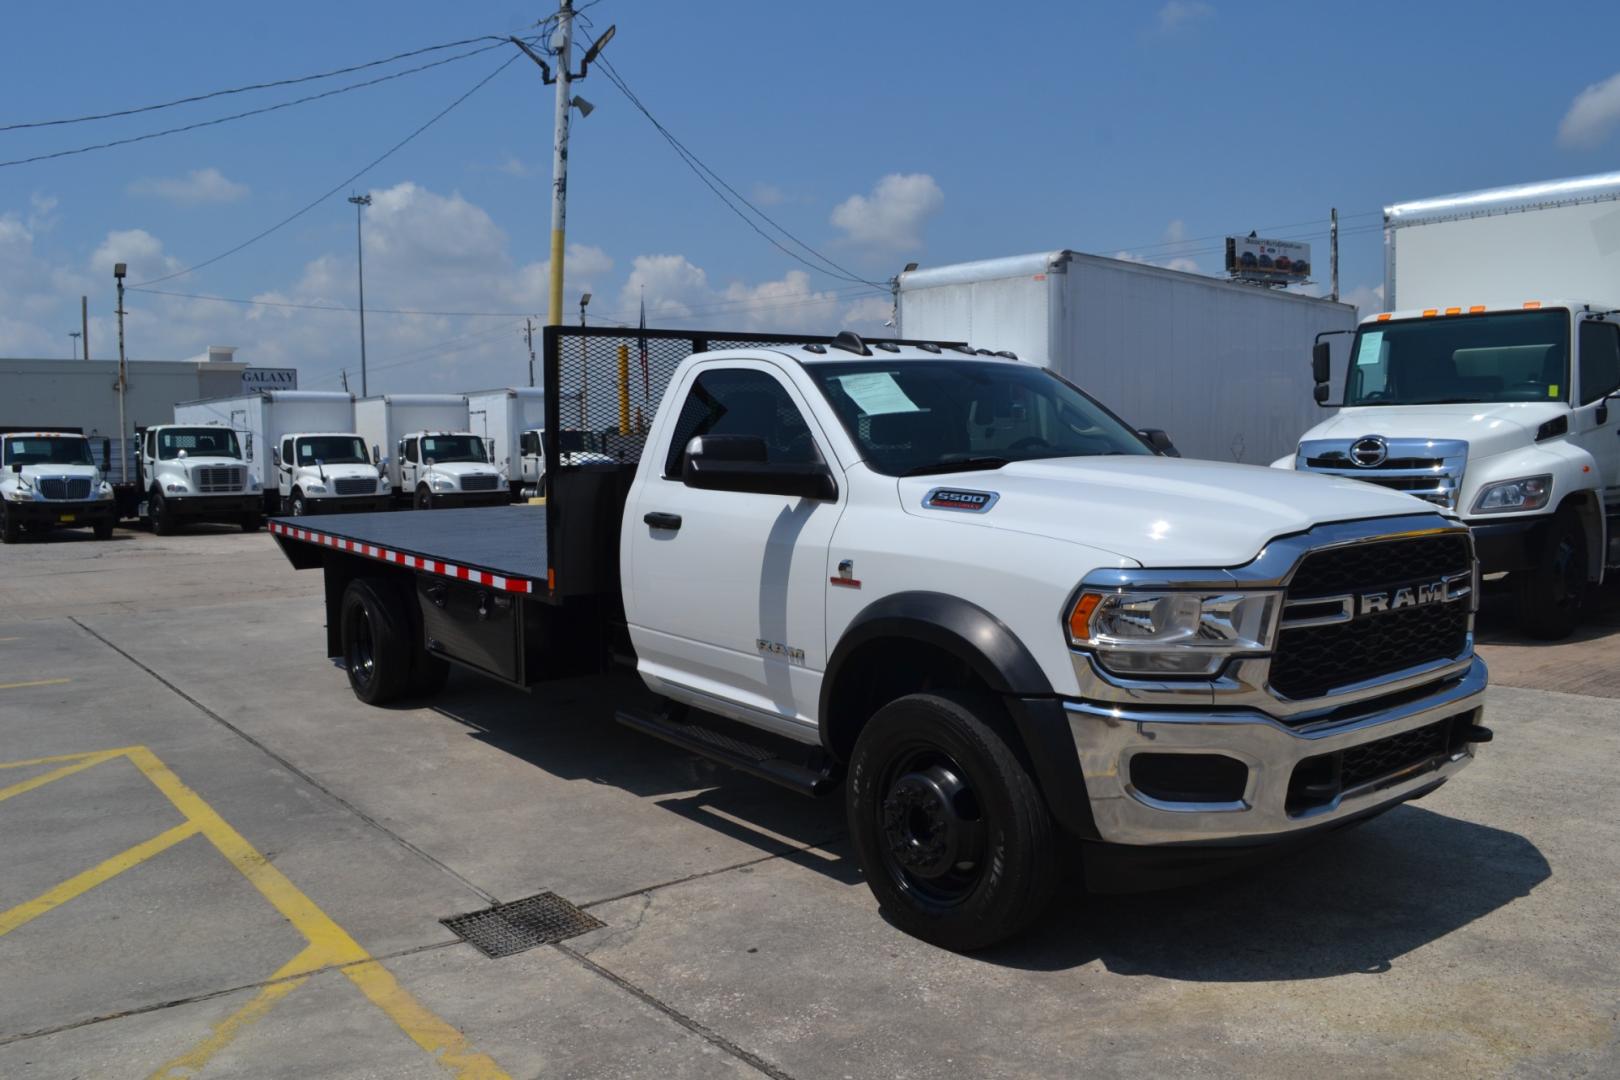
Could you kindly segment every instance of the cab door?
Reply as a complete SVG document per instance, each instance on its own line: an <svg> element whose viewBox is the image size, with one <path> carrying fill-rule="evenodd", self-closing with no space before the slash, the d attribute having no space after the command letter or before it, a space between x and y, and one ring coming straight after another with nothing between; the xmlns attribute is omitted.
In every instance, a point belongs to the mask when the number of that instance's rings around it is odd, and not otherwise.
<svg viewBox="0 0 1620 1080"><path fill-rule="evenodd" d="M1592 455L1600 472L1606 513L1611 518L1620 511L1620 399L1610 400L1607 396L1620 390L1620 325L1613 321L1588 318L1580 323L1578 337L1578 358L1579 370L1575 411L1571 422L1572 440Z"/></svg>
<svg viewBox="0 0 1620 1080"><path fill-rule="evenodd" d="M625 518L626 612L642 673L654 682L716 698L715 711L726 712L725 703L741 704L743 718L775 720L784 731L811 730L826 662L825 610L828 546L846 496L840 472L837 498L830 500L689 487L681 481L686 445L697 435L750 435L765 440L768 462L834 463L828 442L797 389L774 364L764 361L731 359L694 366L665 399L679 410L661 421L661 453L643 462Z"/></svg>
<svg viewBox="0 0 1620 1080"><path fill-rule="evenodd" d="M294 469L296 462L293 438L284 438L279 447L279 459L276 463L276 482L278 493L282 499L290 498Z"/></svg>
<svg viewBox="0 0 1620 1080"><path fill-rule="evenodd" d="M420 470L418 461L419 443L418 437L412 436L401 440L399 455L400 459L400 489L407 495L415 491Z"/></svg>

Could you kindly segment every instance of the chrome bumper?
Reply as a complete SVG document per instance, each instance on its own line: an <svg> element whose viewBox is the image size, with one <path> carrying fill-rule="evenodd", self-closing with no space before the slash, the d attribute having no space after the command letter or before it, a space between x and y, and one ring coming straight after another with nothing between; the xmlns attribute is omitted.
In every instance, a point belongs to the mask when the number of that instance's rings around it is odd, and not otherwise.
<svg viewBox="0 0 1620 1080"><path fill-rule="evenodd" d="M1288 811L1287 798L1295 767L1305 759L1352 748L1406 732L1481 707L1487 680L1487 666L1476 657L1460 678L1439 684L1433 693L1346 719L1289 727L1260 712L1146 709L1085 702L1065 702L1070 729L1078 752L1094 821L1103 842L1136 845L1265 842L1399 803L1441 783L1473 760L1472 744L1399 770L1390 776L1344 792L1329 803L1295 813ZM1247 783L1241 800L1218 803L1161 802L1135 790L1130 782L1132 756L1140 752L1220 754L1248 765Z"/></svg>

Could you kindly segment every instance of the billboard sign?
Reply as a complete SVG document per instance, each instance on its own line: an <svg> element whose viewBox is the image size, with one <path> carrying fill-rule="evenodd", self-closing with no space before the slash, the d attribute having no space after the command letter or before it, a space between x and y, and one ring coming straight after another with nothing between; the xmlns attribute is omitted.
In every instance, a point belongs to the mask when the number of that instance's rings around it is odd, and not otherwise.
<svg viewBox="0 0 1620 1080"><path fill-rule="evenodd" d="M271 368L247 367L242 372L242 389L245 394L260 390L294 390L298 389L297 370L289 368Z"/></svg>
<svg viewBox="0 0 1620 1080"><path fill-rule="evenodd" d="M1247 237L1227 237L1226 242L1226 270L1235 279L1272 284L1302 283L1308 280L1311 268L1309 243L1263 239L1252 235Z"/></svg>

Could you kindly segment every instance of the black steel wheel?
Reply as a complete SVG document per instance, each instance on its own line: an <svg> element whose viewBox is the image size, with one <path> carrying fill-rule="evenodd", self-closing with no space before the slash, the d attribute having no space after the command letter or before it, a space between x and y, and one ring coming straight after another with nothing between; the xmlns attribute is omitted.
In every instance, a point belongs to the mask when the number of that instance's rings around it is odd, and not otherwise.
<svg viewBox="0 0 1620 1080"><path fill-rule="evenodd" d="M1045 909L1054 891L1059 867L1054 825L1032 778L997 729L1005 720L1001 704L988 695L942 692L905 696L883 707L862 731L849 764L845 806L853 844L870 888L889 917L904 931L950 949L966 951L986 947L1024 930Z"/></svg>
<svg viewBox="0 0 1620 1080"><path fill-rule="evenodd" d="M341 634L344 664L352 688L359 699L369 704L380 705L400 698L409 688L413 654L409 631L410 620L397 591L388 580L367 578L352 581L345 591L341 607Z"/></svg>
<svg viewBox="0 0 1620 1080"><path fill-rule="evenodd" d="M21 536L21 528L19 520L11 508L0 501L0 542L7 544L12 544L20 542Z"/></svg>
<svg viewBox="0 0 1620 1080"><path fill-rule="evenodd" d="M414 509L421 510L433 509L433 504L431 494L429 488L425 485L417 487L414 498Z"/></svg>
<svg viewBox="0 0 1620 1080"><path fill-rule="evenodd" d="M1588 592L1586 532L1576 512L1567 506L1556 514L1550 526L1538 566L1529 571L1515 574L1518 618L1522 629L1530 636L1545 640L1558 640L1569 636L1578 625Z"/></svg>
<svg viewBox="0 0 1620 1080"><path fill-rule="evenodd" d="M156 535L165 536L173 534L176 530L176 522L161 492L154 489L149 499L148 512L152 530Z"/></svg>

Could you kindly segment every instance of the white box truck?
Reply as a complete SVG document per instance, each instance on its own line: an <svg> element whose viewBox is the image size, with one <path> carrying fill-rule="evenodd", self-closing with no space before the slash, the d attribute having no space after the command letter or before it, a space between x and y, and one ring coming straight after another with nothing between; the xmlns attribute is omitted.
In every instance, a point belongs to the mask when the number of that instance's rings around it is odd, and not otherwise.
<svg viewBox="0 0 1620 1080"><path fill-rule="evenodd" d="M545 399L543 389L506 387L467 393L470 429L485 440L491 462L495 464L514 501L518 498L524 485L522 436L524 432L542 430L545 423Z"/></svg>
<svg viewBox="0 0 1620 1080"><path fill-rule="evenodd" d="M355 453L356 439L353 396L346 392L261 390L239 395L179 403L173 409L177 424L224 424L241 434L243 456L262 487L266 513L275 513L300 502L299 512L381 509L379 472L368 455Z"/></svg>
<svg viewBox="0 0 1620 1080"><path fill-rule="evenodd" d="M1620 560L1620 314L1620 173L1466 193L1393 205L1384 209L1387 311L1367 316L1357 330L1337 380L1323 341L1311 358L1318 402L1339 412L1304 432L1296 450L1275 465L1358 478L1408 492L1460 514L1473 531L1485 578L1505 578L1517 604L1520 627L1534 636L1557 639L1573 631L1593 586Z"/></svg>
<svg viewBox="0 0 1620 1080"><path fill-rule="evenodd" d="M482 438L470 431L468 401L464 394L400 394L362 398L355 403L355 428L385 468L395 500L408 502L417 509L466 505L492 505L510 502L510 496L489 456Z"/></svg>
<svg viewBox="0 0 1620 1080"><path fill-rule="evenodd" d="M1298 430L1316 419L1299 353L1320 331L1353 329L1356 315L1351 305L1131 262L1061 250L904 272L898 278L896 333L909 338L956 340L1034 360L1078 384L1136 427L1168 430L1177 450L1187 457L1264 464L1293 447Z"/></svg>

